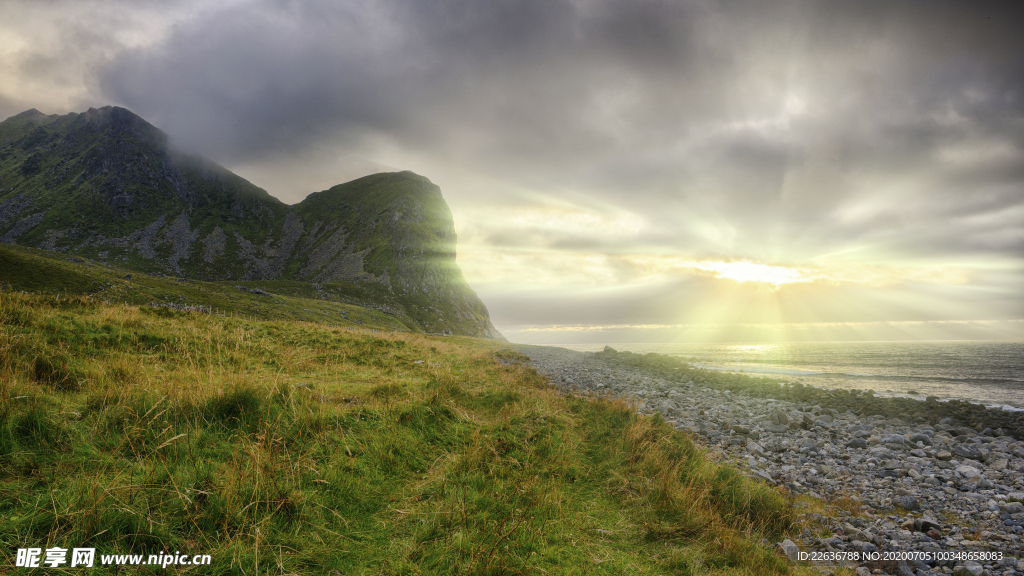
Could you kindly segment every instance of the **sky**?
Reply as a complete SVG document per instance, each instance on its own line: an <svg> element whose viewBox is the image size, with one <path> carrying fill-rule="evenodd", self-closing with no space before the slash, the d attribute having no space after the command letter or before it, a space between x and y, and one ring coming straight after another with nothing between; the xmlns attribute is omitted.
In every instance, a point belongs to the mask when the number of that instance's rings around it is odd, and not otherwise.
<svg viewBox="0 0 1024 576"><path fill-rule="evenodd" d="M456 220L459 265L500 329L511 341L538 343L819 340L1024 339L1024 7L1019 2L885 1L424 0L3 0L0 30L0 118L35 107L45 113L66 113L104 105L122 105L169 133L177 146L202 153L288 202L375 171L413 170L439 184Z"/></svg>

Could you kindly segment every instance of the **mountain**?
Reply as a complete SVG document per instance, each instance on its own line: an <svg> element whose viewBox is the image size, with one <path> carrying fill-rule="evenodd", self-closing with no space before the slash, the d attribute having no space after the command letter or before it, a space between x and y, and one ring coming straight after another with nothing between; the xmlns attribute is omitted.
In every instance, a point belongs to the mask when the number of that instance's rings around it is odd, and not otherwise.
<svg viewBox="0 0 1024 576"><path fill-rule="evenodd" d="M83 257L137 271L211 281L288 281L308 283L324 297L341 292L411 318L425 331L502 339L490 321L487 309L466 282L455 260L456 237L452 217L439 188L427 179L410 172L375 174L313 194L289 207L260 188L206 158L172 148L165 133L124 108L106 107L64 115L45 115L33 109L0 122L0 241Z"/></svg>

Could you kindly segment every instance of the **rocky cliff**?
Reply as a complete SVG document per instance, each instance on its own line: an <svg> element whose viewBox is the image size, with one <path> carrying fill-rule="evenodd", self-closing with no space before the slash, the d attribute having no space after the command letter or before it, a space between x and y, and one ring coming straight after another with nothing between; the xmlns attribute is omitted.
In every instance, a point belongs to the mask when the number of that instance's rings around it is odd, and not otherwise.
<svg viewBox="0 0 1024 576"><path fill-rule="evenodd" d="M372 175L313 194L292 207L281 202L262 189L201 156L174 150L164 133L124 108L108 107L60 116L29 110L0 123L0 241L92 258L141 271L218 281L237 280L291 280L317 284L354 284L392 306L399 305L427 331L502 338L492 325L486 308L466 282L455 260L456 237L452 217L438 187L422 176L407 172Z"/></svg>

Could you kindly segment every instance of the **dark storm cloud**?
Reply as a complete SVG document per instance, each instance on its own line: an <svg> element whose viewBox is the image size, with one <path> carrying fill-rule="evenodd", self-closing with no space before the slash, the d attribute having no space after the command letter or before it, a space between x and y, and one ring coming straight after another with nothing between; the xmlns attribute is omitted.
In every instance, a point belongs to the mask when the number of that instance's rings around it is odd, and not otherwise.
<svg viewBox="0 0 1024 576"><path fill-rule="evenodd" d="M646 103L693 100L697 84L705 93L714 89L696 70L684 70L696 57L687 40L697 23L684 17L691 11L657 3L600 4L559 1L429 3L395 0L390 2L337 4L333 2L290 3L266 1L243 4L178 26L167 41L143 51L125 53L101 75L106 93L145 114L166 118L170 129L234 155L256 154L330 135L376 130L401 138L429 137L443 147L455 144L445 138L487 133L486 149L536 164L536 145L545 144L567 150L579 144L595 144L590 111L596 92L617 91L622 82L633 83ZM678 123L682 111L633 106L632 111L647 125L669 116ZM680 88L676 94L654 93L650 89ZM216 131L226 127L234 130L222 135Z"/></svg>
<svg viewBox="0 0 1024 576"><path fill-rule="evenodd" d="M782 244L801 256L852 241L882 241L909 253L995 251L1018 256L1024 249L1020 212L1024 197L1024 67L1020 8L1006 2L696 2L587 0L308 2L261 0L237 5L180 23L163 43L120 54L99 75L104 93L169 131L180 142L226 162L262 162L327 145L358 157L381 142L555 194L569 186L640 214L678 248L770 257L769 244ZM719 231L701 236L692 222L698 217ZM514 231L493 230L494 242L509 242ZM553 235L550 246L573 247L573 241Z"/></svg>
<svg viewBox="0 0 1024 576"><path fill-rule="evenodd" d="M97 72L114 56L131 47L152 42L166 22L189 12L200 0L6 0L3 4L3 16L0 20L0 75L5 79L0 88L0 119L34 107L46 113L64 113L109 104L110 99L101 94L95 83Z"/></svg>

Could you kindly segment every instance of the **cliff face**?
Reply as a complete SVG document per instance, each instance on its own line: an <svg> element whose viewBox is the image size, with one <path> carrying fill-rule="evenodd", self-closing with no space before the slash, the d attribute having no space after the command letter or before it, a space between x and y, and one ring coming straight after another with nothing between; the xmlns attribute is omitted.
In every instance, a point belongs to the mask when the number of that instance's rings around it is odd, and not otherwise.
<svg viewBox="0 0 1024 576"><path fill-rule="evenodd" d="M401 305L426 331L501 338L490 322L486 308L465 281L455 261L456 238L451 214L438 188L427 179L410 172L371 175L315 194L290 207L242 178L204 158L171 149L164 133L124 108L108 107L64 116L44 115L33 109L0 122L0 241L83 256L143 271L212 280L291 280L315 283L355 283L386 300L389 305Z"/></svg>

